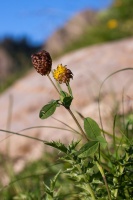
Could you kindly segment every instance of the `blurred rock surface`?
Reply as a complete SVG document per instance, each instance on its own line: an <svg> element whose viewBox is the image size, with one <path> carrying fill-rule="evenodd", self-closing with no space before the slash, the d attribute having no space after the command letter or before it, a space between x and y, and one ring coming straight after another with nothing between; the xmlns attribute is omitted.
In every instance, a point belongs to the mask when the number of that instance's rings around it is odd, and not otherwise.
<svg viewBox="0 0 133 200"><path fill-rule="evenodd" d="M53 69L59 64L67 65L74 74L74 78L71 82L71 86L73 90L74 98L72 109L80 112L84 116L94 118L99 124L98 101L99 90L102 82L106 77L117 70L130 67L133 68L133 38L100 45L96 45L78 50L65 55L61 57L53 62ZM64 125L51 118L45 120L41 120L38 115L40 109L52 99L58 99L58 95L57 93L46 76L42 76L33 69L24 77L19 80L11 87L2 94L0 96L0 128L5 129L49 141L54 140L60 140L64 142L69 142L78 136L68 131L64 131L56 129L44 128L36 128L20 132L20 130L30 127L39 126L54 126L66 128ZM113 120L112 113L116 114L117 110L116 109L119 101L118 111L121 112L123 103L126 111L131 110L133 102L133 71L129 70L130 71L125 71L115 75L106 81L101 90L101 101L100 105L101 111L101 115L103 122L103 127L112 133L112 126ZM0 139L1 143L0 148L1 152L6 155L7 146L9 151L9 156L15 160L17 159L32 160L39 158L45 149L47 152L47 147L41 142L23 137L3 132L0 132ZM52 116L68 124L77 130L78 129L70 115L64 108L57 108L56 113ZM79 118L81 124L83 125L83 123L79 116L75 115ZM122 104L122 94L124 99Z"/></svg>
<svg viewBox="0 0 133 200"><path fill-rule="evenodd" d="M86 30L97 22L97 13L96 11L88 10L83 10L83 11L76 14L67 22L66 22L64 26L60 28L51 35L44 44L44 46L42 46L54 55L57 55L63 51L66 47L76 40L81 37Z"/></svg>

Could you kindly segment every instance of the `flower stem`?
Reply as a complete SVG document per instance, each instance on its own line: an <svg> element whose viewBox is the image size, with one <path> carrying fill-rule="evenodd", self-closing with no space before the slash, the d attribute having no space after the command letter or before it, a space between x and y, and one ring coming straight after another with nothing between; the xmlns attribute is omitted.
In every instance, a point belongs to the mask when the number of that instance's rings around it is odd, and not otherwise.
<svg viewBox="0 0 133 200"><path fill-rule="evenodd" d="M73 97L72 90L69 83L68 82L67 86L69 93L71 96L72 97Z"/></svg>
<svg viewBox="0 0 133 200"><path fill-rule="evenodd" d="M88 139L83 130L78 121L74 115L70 108L66 108L69 112L72 117L79 128L84 138L88 140ZM53 81L49 75L48 73L47 75L48 77L54 87L60 96L60 93L58 89ZM71 95L72 95L72 91L70 87L70 85L68 85L68 89Z"/></svg>
<svg viewBox="0 0 133 200"><path fill-rule="evenodd" d="M54 87L59 94L60 94L59 90L58 89L53 81L49 75L48 73L47 75L48 77Z"/></svg>
<svg viewBox="0 0 133 200"><path fill-rule="evenodd" d="M74 120L81 132L84 138L88 140L88 139L83 130L78 121L74 115L70 108L67 109L70 114Z"/></svg>

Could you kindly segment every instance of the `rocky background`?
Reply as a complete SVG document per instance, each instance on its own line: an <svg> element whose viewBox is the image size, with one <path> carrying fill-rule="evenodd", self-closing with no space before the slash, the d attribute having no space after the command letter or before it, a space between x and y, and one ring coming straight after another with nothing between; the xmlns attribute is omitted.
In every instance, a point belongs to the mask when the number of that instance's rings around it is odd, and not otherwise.
<svg viewBox="0 0 133 200"><path fill-rule="evenodd" d="M98 97L101 83L107 76L116 71L125 68L133 68L133 38L130 39L122 40L118 42L108 43L101 45L95 45L91 47L84 48L59 58L53 62L53 68L56 68L57 65L61 63L68 66L72 71L74 75L74 79L71 81L71 85L74 95L74 99L72 107L73 111L79 111L82 115L86 117L88 116L94 119L99 123L98 102ZM30 130L20 131L28 127L41 126L54 126L66 128L64 125L52 118L44 120L39 119L39 110L52 99L57 99L58 95L51 84L48 78L39 74L33 69L24 77L19 80L11 87L0 96L0 109L1 113L0 118L0 125L1 129L6 129L27 135L45 140L60 140L67 142L78 136L70 132L56 129L44 128L35 128ZM133 107L133 85L132 83L133 71L129 70L118 73L105 82L101 91L101 101L100 103L101 113L104 129L112 134L113 120L115 114L122 114L124 105L125 113L131 111ZM1 131L0 138L1 142L0 151L5 155L8 144L9 154L13 159L21 159L25 161L35 159L40 157L45 147L44 144L34 140L23 137L10 134ZM62 108L58 108L54 116L55 118L68 124L77 130L78 129L70 115ZM76 113L75 113L78 118L82 125L82 121Z"/></svg>

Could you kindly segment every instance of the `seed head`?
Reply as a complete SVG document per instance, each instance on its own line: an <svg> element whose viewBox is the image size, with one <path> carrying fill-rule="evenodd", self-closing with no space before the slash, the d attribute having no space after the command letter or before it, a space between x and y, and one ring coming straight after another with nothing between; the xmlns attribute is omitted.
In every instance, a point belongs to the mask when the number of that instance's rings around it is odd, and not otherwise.
<svg viewBox="0 0 133 200"><path fill-rule="evenodd" d="M67 69L66 66L62 66L62 64L58 65L56 70L53 71L53 76L55 79L56 80L61 84L62 83L66 83L67 85L70 81L70 78L73 78L73 75L70 69Z"/></svg>
<svg viewBox="0 0 133 200"><path fill-rule="evenodd" d="M32 63L37 72L41 74L42 75L46 75L50 73L52 65L52 60L50 55L47 51L43 50L39 52L32 55L31 56Z"/></svg>

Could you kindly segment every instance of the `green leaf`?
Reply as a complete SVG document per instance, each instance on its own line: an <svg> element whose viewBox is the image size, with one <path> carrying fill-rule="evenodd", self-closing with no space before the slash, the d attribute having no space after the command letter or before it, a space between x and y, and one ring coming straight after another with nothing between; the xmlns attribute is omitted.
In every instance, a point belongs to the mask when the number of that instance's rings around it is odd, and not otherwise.
<svg viewBox="0 0 133 200"><path fill-rule="evenodd" d="M68 149L69 151L76 150L77 145L79 144L80 140L76 141L72 141L70 145L69 144Z"/></svg>
<svg viewBox="0 0 133 200"><path fill-rule="evenodd" d="M64 107L69 108L73 99L74 98L67 93L68 92L62 91L60 93L60 100L62 103Z"/></svg>
<svg viewBox="0 0 133 200"><path fill-rule="evenodd" d="M63 104L63 101L65 97L69 97L70 96L67 92L63 91L60 91L60 100Z"/></svg>
<svg viewBox="0 0 133 200"><path fill-rule="evenodd" d="M41 119L45 119L52 115L55 111L57 106L59 106L59 105L58 101L60 100L53 100L50 102L42 108L39 114L39 116Z"/></svg>
<svg viewBox="0 0 133 200"><path fill-rule="evenodd" d="M89 156L94 154L97 150L99 145L99 142L97 141L90 141L87 143L82 147L81 148L76 154L77 155L81 158L85 158Z"/></svg>
<svg viewBox="0 0 133 200"><path fill-rule="evenodd" d="M70 96L68 93L62 90L61 92L60 90L60 97L62 97L62 98Z"/></svg>
<svg viewBox="0 0 133 200"><path fill-rule="evenodd" d="M51 146L65 153L67 153L68 150L66 146L63 144L62 143L53 141L54 142L45 142L46 145Z"/></svg>
<svg viewBox="0 0 133 200"><path fill-rule="evenodd" d="M97 141L96 140L99 135L100 137L101 135L101 131L97 123L92 119L88 117L89 118L85 118L84 121L84 128L87 135L89 139Z"/></svg>
<svg viewBox="0 0 133 200"><path fill-rule="evenodd" d="M69 108L73 99L70 95L69 97L65 97L63 100L63 105L66 107L64 108Z"/></svg>
<svg viewBox="0 0 133 200"><path fill-rule="evenodd" d="M107 143L105 139L101 134L101 130L98 124L92 119L88 117L89 118L85 118L84 121L84 127L86 134L88 138L89 139L94 141L98 141L104 148L107 144Z"/></svg>
<svg viewBox="0 0 133 200"><path fill-rule="evenodd" d="M54 176L53 180L50 180L50 186L51 190L54 190L56 182L58 178L61 173L61 170L59 170L57 174Z"/></svg>
<svg viewBox="0 0 133 200"><path fill-rule="evenodd" d="M99 137L98 135L97 140L101 145L104 149L107 145L107 142L104 137L100 136Z"/></svg>

